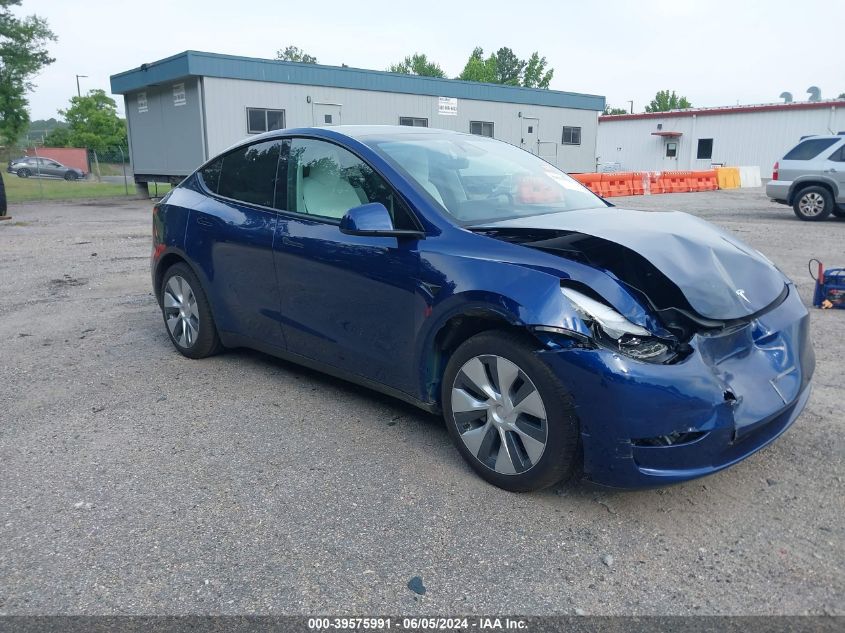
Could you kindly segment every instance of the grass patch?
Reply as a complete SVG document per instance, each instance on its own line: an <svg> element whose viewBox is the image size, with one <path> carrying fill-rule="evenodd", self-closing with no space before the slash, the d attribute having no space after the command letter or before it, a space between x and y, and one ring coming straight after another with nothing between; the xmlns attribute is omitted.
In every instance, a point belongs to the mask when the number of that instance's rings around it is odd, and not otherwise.
<svg viewBox="0 0 845 633"><path fill-rule="evenodd" d="M31 178L25 179L12 175L3 175L8 203L42 200L67 200L91 198L101 198L126 196L126 190L123 183L100 183L88 180L71 182L60 180ZM158 195L164 195L171 187L166 184L158 183ZM134 183L130 182L129 187L129 196L135 196ZM155 184L150 184L150 191L151 195L155 193Z"/></svg>

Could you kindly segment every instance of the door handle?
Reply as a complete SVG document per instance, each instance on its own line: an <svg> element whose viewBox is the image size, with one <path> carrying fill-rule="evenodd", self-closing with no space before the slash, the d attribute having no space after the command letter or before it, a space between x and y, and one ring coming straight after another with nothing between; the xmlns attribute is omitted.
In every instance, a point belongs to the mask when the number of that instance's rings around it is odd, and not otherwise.
<svg viewBox="0 0 845 633"><path fill-rule="evenodd" d="M287 236L283 236L281 241L283 246L286 246L298 248L304 248L304 246L301 242L291 239Z"/></svg>

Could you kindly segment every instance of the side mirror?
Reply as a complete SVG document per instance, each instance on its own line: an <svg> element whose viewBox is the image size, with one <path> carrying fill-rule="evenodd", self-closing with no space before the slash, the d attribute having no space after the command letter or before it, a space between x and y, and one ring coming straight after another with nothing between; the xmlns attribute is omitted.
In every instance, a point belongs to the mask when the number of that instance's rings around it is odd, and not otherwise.
<svg viewBox="0 0 845 633"><path fill-rule="evenodd" d="M392 219L386 207L380 203L370 203L349 209L340 222L340 231L346 235L371 236L423 239L425 234L421 231L405 230L399 230L394 228Z"/></svg>

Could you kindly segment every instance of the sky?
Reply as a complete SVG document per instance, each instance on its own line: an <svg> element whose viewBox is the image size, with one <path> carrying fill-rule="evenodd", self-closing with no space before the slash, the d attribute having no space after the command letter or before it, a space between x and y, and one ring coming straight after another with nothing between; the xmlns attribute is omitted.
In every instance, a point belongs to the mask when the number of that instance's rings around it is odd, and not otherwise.
<svg viewBox="0 0 845 633"><path fill-rule="evenodd" d="M844 0L731 0L545 1L526 2L490 0L483 2L328 0L303 1L275 0L130 0L24 0L16 14L36 14L46 19L59 39L48 47L56 61L35 78L36 89L29 95L31 119L55 117L76 93L76 74L82 91L99 88L110 92L109 76L189 49L254 57L274 58L276 51L290 44L299 46L325 64L381 69L413 52L424 52L451 77L458 75L475 45L489 53L507 45L523 59L538 50L555 70L551 89L604 95L610 105L627 109L631 100L639 113L660 89L671 89L688 98L695 107L778 102L781 92L790 91L796 101L807 99L806 88L817 85L826 99L845 93ZM123 113L123 98L117 97L119 110Z"/></svg>

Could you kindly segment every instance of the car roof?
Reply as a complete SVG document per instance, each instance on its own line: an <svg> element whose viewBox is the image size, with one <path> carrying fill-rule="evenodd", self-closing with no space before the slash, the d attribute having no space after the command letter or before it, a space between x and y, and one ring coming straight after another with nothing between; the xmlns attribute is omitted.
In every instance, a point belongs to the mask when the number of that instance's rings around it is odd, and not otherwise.
<svg viewBox="0 0 845 633"><path fill-rule="evenodd" d="M340 125L336 126L285 128L251 136L232 145L229 149L233 149L245 144L263 140L292 135L331 131L333 133L342 135L352 139L361 139L373 136L433 135L445 135L468 136L467 133L450 130L434 128L393 125Z"/></svg>

